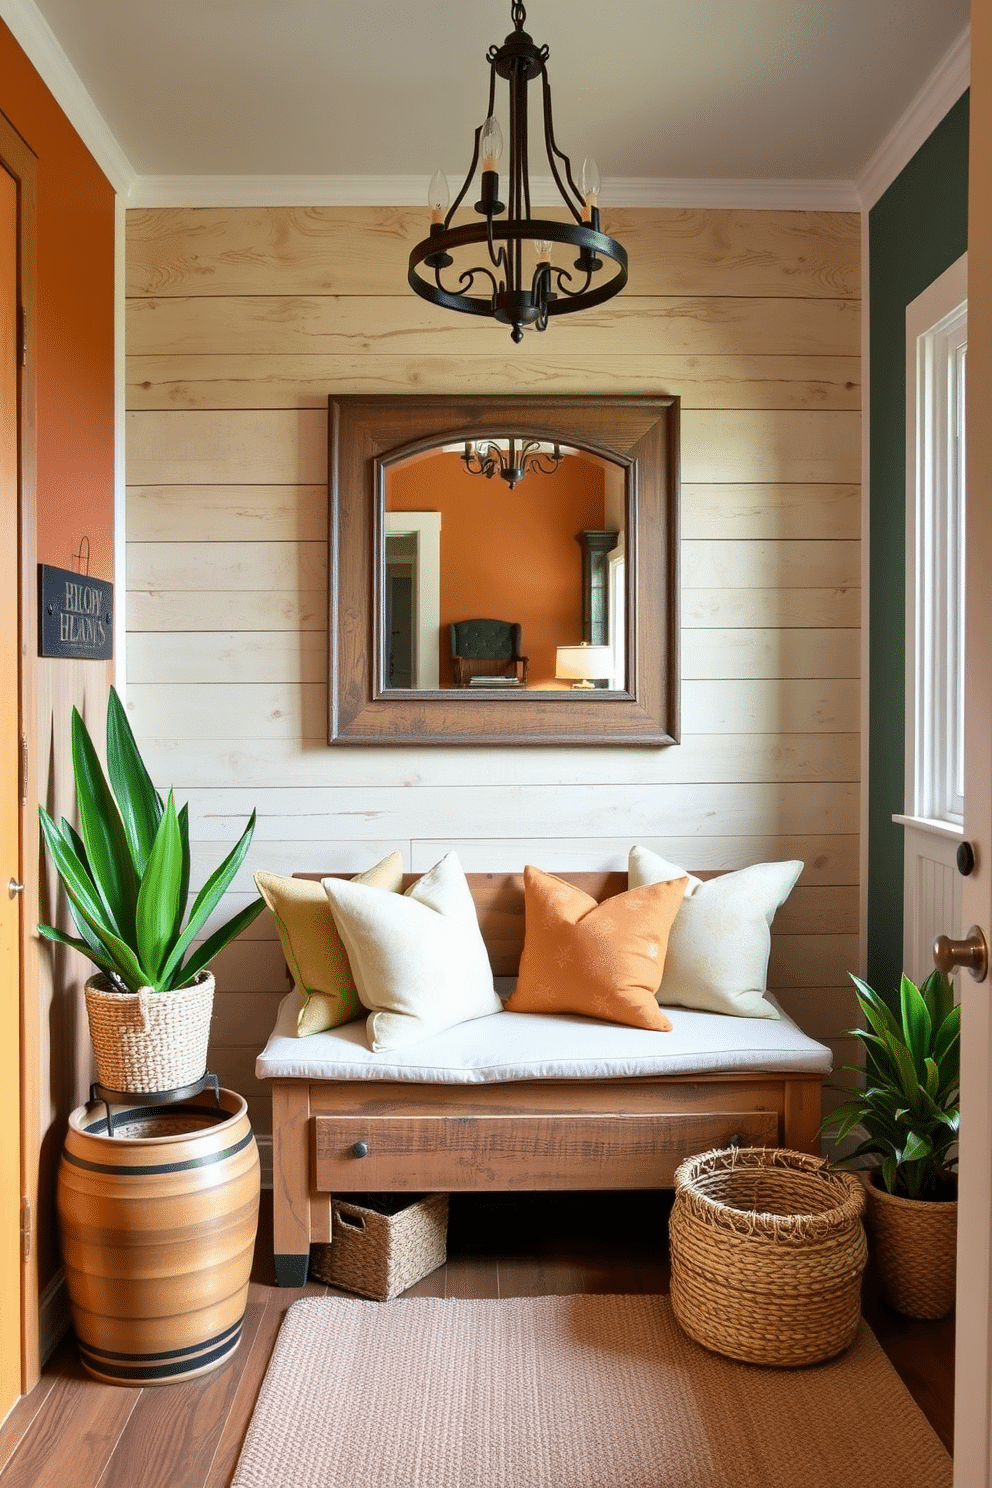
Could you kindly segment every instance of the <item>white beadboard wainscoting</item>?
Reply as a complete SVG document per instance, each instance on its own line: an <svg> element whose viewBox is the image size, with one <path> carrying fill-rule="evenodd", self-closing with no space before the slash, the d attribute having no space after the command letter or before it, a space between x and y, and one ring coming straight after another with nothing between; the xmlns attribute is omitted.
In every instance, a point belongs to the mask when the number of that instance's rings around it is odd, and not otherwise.
<svg viewBox="0 0 992 1488"><path fill-rule="evenodd" d="M630 287L618 300L513 347L504 329L433 309L406 289L406 254L423 230L421 214L402 208L230 209L150 209L128 213L127 706L157 784L190 801L195 888L231 847L253 806L260 816L249 860L222 907L225 916L249 900L253 869L359 871L396 847L415 872L454 848L468 870L625 868L629 846L637 841L692 869L730 869L770 858L801 857L807 868L775 922L769 983L791 1015L846 1062L856 1053L844 1034L857 1012L846 973L859 970L860 219L845 213L630 209L605 215L631 256ZM333 748L327 746L326 398L331 393L486 391L676 394L682 400L682 743L669 748ZM210 1067L246 1097L259 1136L272 1130L268 1095L252 1068L288 984L274 928L266 913L220 959Z"/></svg>
<svg viewBox="0 0 992 1488"><path fill-rule="evenodd" d="M919 984L933 971L933 943L938 935L945 934L953 938L962 938L965 932L962 922L961 878L956 865L956 852L963 839L963 831L949 824L908 816L894 818L904 826L904 896L903 965L905 972Z"/></svg>

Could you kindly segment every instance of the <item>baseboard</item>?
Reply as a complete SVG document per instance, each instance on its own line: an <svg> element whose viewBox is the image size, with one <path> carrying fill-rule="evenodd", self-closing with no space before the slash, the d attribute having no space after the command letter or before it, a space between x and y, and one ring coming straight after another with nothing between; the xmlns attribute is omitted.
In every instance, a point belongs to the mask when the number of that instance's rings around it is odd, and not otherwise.
<svg viewBox="0 0 992 1488"><path fill-rule="evenodd" d="M70 1329L71 1321L68 1294L63 1270L61 1266L45 1287L39 1299L39 1352L41 1366L45 1364Z"/></svg>

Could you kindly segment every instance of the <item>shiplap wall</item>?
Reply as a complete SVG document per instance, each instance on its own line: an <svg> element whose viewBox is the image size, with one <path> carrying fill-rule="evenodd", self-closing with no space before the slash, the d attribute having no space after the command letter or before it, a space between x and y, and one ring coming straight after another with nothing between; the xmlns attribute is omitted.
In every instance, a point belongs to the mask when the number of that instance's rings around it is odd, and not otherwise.
<svg viewBox="0 0 992 1488"><path fill-rule="evenodd" d="M231 847L253 805L260 815L252 852L226 910L248 902L252 868L361 870L396 846L415 872L454 847L468 869L623 867L636 840L693 869L733 868L772 857L802 857L804 877L776 919L769 983L802 1026L850 1057L841 1033L855 1018L846 971L858 968L860 387L859 218L852 213L626 210L603 215L630 253L630 286L619 299L512 347L507 329L433 309L406 289L406 254L426 228L416 210L330 209L156 209L128 213L128 710L157 782L191 801L195 888ZM456 391L669 392L682 398L682 744L668 749L330 749L326 743L326 399L329 392ZM271 1130L268 1097L252 1068L287 983L279 946L267 914L219 959L211 1067L247 1097L257 1131Z"/></svg>

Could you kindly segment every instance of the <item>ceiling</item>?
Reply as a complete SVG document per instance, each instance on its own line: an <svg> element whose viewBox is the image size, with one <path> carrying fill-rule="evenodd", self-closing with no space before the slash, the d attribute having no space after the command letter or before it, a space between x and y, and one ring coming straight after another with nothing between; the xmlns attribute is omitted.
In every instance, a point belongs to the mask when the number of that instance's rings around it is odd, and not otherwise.
<svg viewBox="0 0 992 1488"><path fill-rule="evenodd" d="M315 0L17 0L40 11L136 176L423 176L424 184L437 165L459 180L470 162L472 129L483 120L488 86L487 48L512 29L508 0L456 0L414 5L405 0L365 0L361 5ZM548 43L557 140L578 167L587 152L599 161L608 203L609 179L854 180L968 25L970 0L662 0L617 0L609 6L583 0L530 0L526 27L538 44Z"/></svg>

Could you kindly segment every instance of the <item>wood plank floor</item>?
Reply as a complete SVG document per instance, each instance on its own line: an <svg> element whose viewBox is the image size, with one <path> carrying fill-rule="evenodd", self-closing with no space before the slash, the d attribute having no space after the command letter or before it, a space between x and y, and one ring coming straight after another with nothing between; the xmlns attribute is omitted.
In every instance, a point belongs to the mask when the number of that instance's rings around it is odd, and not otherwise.
<svg viewBox="0 0 992 1488"><path fill-rule="evenodd" d="M271 1194L265 1194L243 1340L232 1362L201 1381L149 1389L102 1386L81 1369L72 1339L65 1340L48 1363L38 1387L17 1405L0 1429L0 1488L227 1488L283 1314L299 1296L333 1294L333 1288L311 1284L300 1290L277 1289L271 1259ZM447 1264L414 1287L410 1294L475 1298L595 1292L659 1293L668 1291L667 1224L671 1195L663 1193L463 1195L453 1196ZM865 1287L865 1314L897 1370L945 1443L950 1448L953 1416L953 1320L926 1324L899 1317L884 1308L870 1274Z"/></svg>

